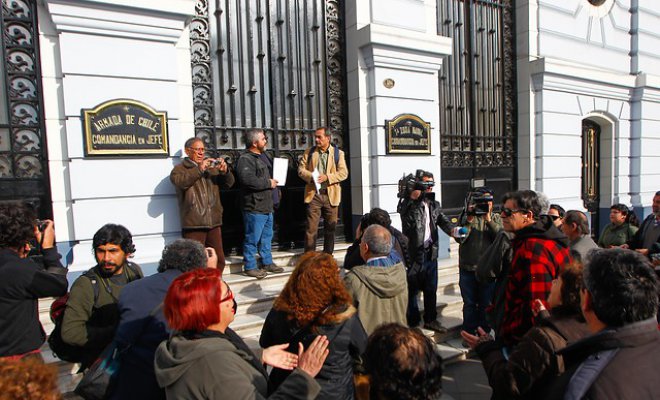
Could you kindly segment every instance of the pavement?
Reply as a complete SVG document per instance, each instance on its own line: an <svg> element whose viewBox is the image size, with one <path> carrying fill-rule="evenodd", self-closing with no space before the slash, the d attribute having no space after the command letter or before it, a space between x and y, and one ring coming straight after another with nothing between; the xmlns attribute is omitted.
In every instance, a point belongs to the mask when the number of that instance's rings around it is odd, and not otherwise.
<svg viewBox="0 0 660 400"><path fill-rule="evenodd" d="M473 358L466 358L468 359L454 361L445 367L443 373L443 395L440 400L489 400L491 397L491 390L480 360Z"/></svg>

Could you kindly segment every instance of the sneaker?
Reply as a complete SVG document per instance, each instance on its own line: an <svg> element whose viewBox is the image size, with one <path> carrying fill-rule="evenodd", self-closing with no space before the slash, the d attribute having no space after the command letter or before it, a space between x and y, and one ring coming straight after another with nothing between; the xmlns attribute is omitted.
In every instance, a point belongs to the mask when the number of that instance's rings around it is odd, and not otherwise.
<svg viewBox="0 0 660 400"><path fill-rule="evenodd" d="M432 330L438 333L446 333L447 329L440 324L439 321L435 320L433 321L424 323L424 328L430 330Z"/></svg>
<svg viewBox="0 0 660 400"><path fill-rule="evenodd" d="M284 268L276 265L277 264L268 264L270 265L265 265L261 267L261 270L264 271L274 273L279 273L284 272Z"/></svg>
<svg viewBox="0 0 660 400"><path fill-rule="evenodd" d="M253 277L257 279L262 279L266 277L267 276L267 272L263 270L259 269L252 269L250 270L246 270L245 269L244 274L249 277Z"/></svg>

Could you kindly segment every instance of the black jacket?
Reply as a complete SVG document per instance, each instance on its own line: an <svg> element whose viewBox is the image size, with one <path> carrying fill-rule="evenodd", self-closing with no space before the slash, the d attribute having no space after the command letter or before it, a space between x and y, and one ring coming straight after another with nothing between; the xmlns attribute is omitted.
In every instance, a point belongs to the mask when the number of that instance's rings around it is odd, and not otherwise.
<svg viewBox="0 0 660 400"><path fill-rule="evenodd" d="M394 239L394 243L392 251L396 251L401 258L401 260L406 268L410 264L408 246L408 239L403 233L395 228L390 226L388 229ZM359 245L361 241L361 238L357 238L347 250L344 260L343 267L347 270L359 265L364 265L367 261L362 259L359 249Z"/></svg>
<svg viewBox="0 0 660 400"><path fill-rule="evenodd" d="M344 313L337 314L337 324L320 326L318 334L327 336L329 343L329 354L321 370L315 379L321 386L321 392L316 400L343 399L354 399L353 368L354 360L359 358L365 352L367 341L367 336L354 308L350 306ZM284 343L290 343L288 351L298 353L298 343L302 342L307 349L317 334L305 328L299 329L295 322L287 319L287 314L273 309L268 315L262 329L259 343L262 348ZM269 393L273 392L287 377L292 372L274 368L269 378Z"/></svg>
<svg viewBox="0 0 660 400"><path fill-rule="evenodd" d="M643 221L638 230L635 234L628 242L630 249L640 249L644 248L644 237L648 228L653 224L654 224L655 216L654 214L649 214ZM650 254L660 253L660 236L657 241L648 249L649 251L648 256L652 255Z"/></svg>
<svg viewBox="0 0 660 400"><path fill-rule="evenodd" d="M423 261L425 224L430 224L431 228L432 250L432 259L436 259L438 254L438 235L436 226L440 228L450 236L453 225L445 215L441 211L439 202L435 201L434 197L426 195L416 200L402 199L397 210L400 213L402 222L402 232L409 240L408 244L410 264L413 264L421 265ZM431 220L429 223L426 219L423 202L428 203ZM407 268L412 268L409 264Z"/></svg>
<svg viewBox="0 0 660 400"><path fill-rule="evenodd" d="M273 212L273 203L271 183L271 176L268 167L260 158L260 155L246 150L238 159L236 168L236 172L241 188L241 207L244 212L260 214L268 214Z"/></svg>
<svg viewBox="0 0 660 400"><path fill-rule="evenodd" d="M66 275L68 270L59 262L60 256L55 248L43 249L43 268L28 258L20 258L17 253L9 249L0 249L0 357L23 354L38 349L44 343L46 336L39 320L38 299L45 297L58 297L66 294L68 286Z"/></svg>
<svg viewBox="0 0 660 400"><path fill-rule="evenodd" d="M660 334L655 317L647 320L634 323L615 329L606 329L573 344L559 351L559 355L563 356L566 366L566 373L555 380L548 391L538 398L554 399L561 398L570 386L571 379L583 362L588 359L592 361L602 359L601 355L609 350L618 349L611 360L606 364L589 387L584 398L593 400L604 399L658 399L658 385L657 380L660 369Z"/></svg>

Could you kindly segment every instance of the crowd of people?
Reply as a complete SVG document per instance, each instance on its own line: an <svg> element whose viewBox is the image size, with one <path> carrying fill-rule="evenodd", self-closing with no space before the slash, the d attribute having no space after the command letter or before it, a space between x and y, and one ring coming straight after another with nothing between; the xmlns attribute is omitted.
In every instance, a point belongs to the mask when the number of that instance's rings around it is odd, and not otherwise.
<svg viewBox="0 0 660 400"><path fill-rule="evenodd" d="M204 143L195 137L185 142L187 158L171 172L181 210L183 237L165 246L156 274L144 277L140 266L129 260L136 250L130 231L122 225L106 224L98 230L91 241L96 265L78 277L68 291L67 270L58 259L52 221L38 221L31 208L19 202L0 203L0 370L4 371L0 386L19 393L19 379L33 379L38 388L27 387L28 398L57 399L53 371L43 364L40 349L47 337L39 321L37 299L57 296L63 305L49 340L53 352L62 359L78 363L83 374L110 347L119 355L120 367L112 380L107 399L230 399L234 398L329 399L438 399L442 393L442 360L433 341L420 327L438 333L446 332L437 315L439 228L459 243L459 284L463 301L463 344L480 356L495 398L642 399L658 397L653 377L660 366L659 287L654 265L660 265L660 191L654 196L651 214L639 225L634 213L621 203L611 206L610 221L597 242L592 240L587 216L579 210L565 210L531 189L505 193L500 212L494 212L494 192L487 187L477 188L468 195L464 214L454 223L443 214L433 192L433 174L419 170L416 183L400 197L401 232L393 226L388 212L376 207L362 217L341 269L332 255L340 185L347 175L344 153L330 143L325 127L316 131L316 145L305 153L298 172L307 183L308 224L304 252L264 321L257 355L231 327L239 304L223 276L221 188L241 183L241 205L245 223L244 274L257 279L282 271L270 254L273 212L281 197L273 173L273 162L264 151L267 141L261 129L246 133L246 149L233 172L224 161L204 158ZM320 215L325 221L323 253L314 250ZM624 370L631 365L640 370L631 376ZM21 367L30 371L18 377ZM256 253L263 262L257 266Z"/></svg>

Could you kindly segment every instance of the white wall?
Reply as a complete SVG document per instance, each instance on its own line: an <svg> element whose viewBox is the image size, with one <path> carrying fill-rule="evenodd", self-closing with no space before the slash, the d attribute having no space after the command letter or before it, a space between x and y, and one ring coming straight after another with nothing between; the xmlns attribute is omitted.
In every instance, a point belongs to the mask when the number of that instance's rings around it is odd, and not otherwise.
<svg viewBox="0 0 660 400"><path fill-rule="evenodd" d="M657 130L660 126L660 106L658 69L660 58L656 50L660 40L660 2L643 2L638 8L635 0L609 0L601 7L593 7L585 0L533 0L517 2L519 114L519 187L543 191L554 201L567 208L584 209L580 198L581 166L581 125L584 118L600 123L602 129L601 150L601 208L607 208L615 201L639 207L648 206L657 187L660 159L655 150L660 144Z"/></svg>
<svg viewBox="0 0 660 400"><path fill-rule="evenodd" d="M91 249L91 238L97 229L109 222L125 225L133 234L136 247L135 262L150 263L158 260L164 244L179 235L179 216L173 189L168 179L169 170L177 163L184 140L194 135L188 23L194 12L194 0L162 0L155 2L146 0L118 1L90 0L84 1L46 0L39 8L39 21L48 148L56 234L60 249L68 247L68 259L74 271L88 268L94 264ZM82 108L92 108L100 103L116 98L128 98L142 101L157 110L167 112L170 153L168 158L84 158L83 135L80 116Z"/></svg>

